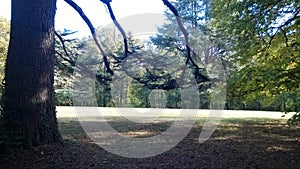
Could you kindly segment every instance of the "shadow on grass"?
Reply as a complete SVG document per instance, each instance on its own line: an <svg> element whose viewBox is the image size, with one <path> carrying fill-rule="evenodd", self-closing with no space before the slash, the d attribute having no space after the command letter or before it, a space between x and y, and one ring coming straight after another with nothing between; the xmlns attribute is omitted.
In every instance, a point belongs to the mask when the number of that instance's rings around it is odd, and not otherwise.
<svg viewBox="0 0 300 169"><path fill-rule="evenodd" d="M300 160L300 136L299 127L288 127L283 120L263 119L223 119L213 135L209 140L202 144L198 144L198 139L204 119L198 120L195 125L185 139L172 149L162 154L153 157L141 159L132 159L118 156L110 153L97 146L86 135L77 119L63 118L59 120L60 130L65 140L61 143L36 147L30 150L13 150L4 158L0 160L0 168L100 168L240 168L299 168ZM130 137L147 137L159 134L167 129L172 123L172 121L162 121L153 123L139 124L123 119L111 119L110 124L120 132ZM129 134L131 132L151 133L149 134L139 134L141 135ZM88 123L95 123L95 121L88 121Z"/></svg>

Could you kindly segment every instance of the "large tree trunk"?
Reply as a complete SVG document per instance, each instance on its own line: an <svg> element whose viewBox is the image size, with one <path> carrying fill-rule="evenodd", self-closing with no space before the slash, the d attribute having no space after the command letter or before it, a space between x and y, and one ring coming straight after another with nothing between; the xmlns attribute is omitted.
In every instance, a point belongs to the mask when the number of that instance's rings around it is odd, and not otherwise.
<svg viewBox="0 0 300 169"><path fill-rule="evenodd" d="M54 20L56 8L56 0L12 0L12 9L11 34L8 54L5 72L5 81L4 104L3 118L8 131L16 134L22 138L22 142L29 146L34 145L46 144L59 141L61 137L58 130L55 107L54 96L54 61L55 57L54 40Z"/></svg>

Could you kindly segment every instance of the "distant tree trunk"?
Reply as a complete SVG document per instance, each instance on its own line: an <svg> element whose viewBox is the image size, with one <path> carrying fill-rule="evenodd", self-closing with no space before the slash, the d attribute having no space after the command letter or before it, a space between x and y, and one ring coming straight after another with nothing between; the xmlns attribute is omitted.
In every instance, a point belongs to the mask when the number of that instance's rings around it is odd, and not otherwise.
<svg viewBox="0 0 300 169"><path fill-rule="evenodd" d="M56 8L56 0L12 0L12 9L11 32L8 55L5 72L5 83L4 102L3 119L5 123L6 130L14 134L14 136L21 137L24 144L28 146L52 143L61 139L58 129L55 107L54 90L54 64L55 60L54 37L54 20Z"/></svg>

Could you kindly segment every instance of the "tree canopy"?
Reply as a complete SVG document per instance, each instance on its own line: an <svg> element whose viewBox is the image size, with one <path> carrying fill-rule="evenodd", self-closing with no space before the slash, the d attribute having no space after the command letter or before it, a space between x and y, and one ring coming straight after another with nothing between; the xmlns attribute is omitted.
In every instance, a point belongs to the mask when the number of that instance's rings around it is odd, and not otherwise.
<svg viewBox="0 0 300 169"><path fill-rule="evenodd" d="M226 45L223 50L228 60L233 60L230 62L235 62L235 71L228 81L228 102L230 102L232 108L238 107L238 102L243 103L245 108L252 109L263 109L299 112L300 102L300 82L298 77L300 76L300 36L300 14L300 5L299 1L290 0L286 1L275 0L267 1L252 1L248 0L240 1L221 1L212 1L212 27L217 31L219 38L224 39Z"/></svg>
<svg viewBox="0 0 300 169"><path fill-rule="evenodd" d="M168 22L158 29L158 34L150 39L154 49L160 52L155 54L161 57L167 52L172 55L183 59L187 59L187 63L194 69L193 75L198 78L200 91L208 100L209 96L209 81L204 80L208 72L200 65L203 63L207 65L213 64L215 58L221 59L222 65L219 69L225 68L227 75L227 109L274 110L288 112L299 111L299 68L299 2L291 0L289 1L270 1L266 2L256 1L216 1L194 0L188 0L184 1L162 1L169 7L165 14L168 18ZM119 49L115 52L107 52L107 61L111 63L104 66L111 66L132 54L130 51L130 45L125 47L129 40L128 34L122 31L122 25L118 24L111 8L108 6L112 18L122 35L118 42L122 42L122 38L127 37L125 41L117 47L116 44L109 43L109 47L114 46ZM158 84L160 79L165 79L169 76L162 76L155 70L148 69L146 74L133 77L137 83L141 84L149 89L159 88L166 89L154 83L150 77L154 76ZM107 81L105 73L97 76L102 80ZM200 45L197 51L191 49L195 44ZM104 3L109 6L109 1ZM105 52L110 50L106 47ZM110 70L117 70L116 67ZM179 16L179 21L175 16ZM131 97L132 100L139 101ZM144 52L139 54L146 55ZM213 67L215 70L219 67Z"/></svg>

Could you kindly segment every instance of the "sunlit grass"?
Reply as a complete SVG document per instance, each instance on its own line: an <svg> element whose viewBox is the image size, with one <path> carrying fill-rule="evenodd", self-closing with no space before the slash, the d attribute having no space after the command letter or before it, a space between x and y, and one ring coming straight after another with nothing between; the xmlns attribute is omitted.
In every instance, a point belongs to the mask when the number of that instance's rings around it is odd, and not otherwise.
<svg viewBox="0 0 300 169"><path fill-rule="evenodd" d="M211 139L217 140L236 139L246 138L253 139L259 139L259 137L273 137L279 138L283 140L289 139L293 134L300 137L299 131L299 127L290 127L286 124L286 120L282 119L253 118L247 118L243 119L235 118L227 118L220 120L215 130ZM165 117L157 119L153 122L141 123L136 123L127 119L123 117L112 117L107 119L108 124L118 132L126 136L131 137L149 137L157 135L165 131L172 125L174 121L173 117ZM58 118L59 128L63 138L67 139L71 139L86 138L87 136L80 124L77 118ZM199 130L199 135L202 127L206 120L205 118L198 118L195 122L193 128Z"/></svg>

